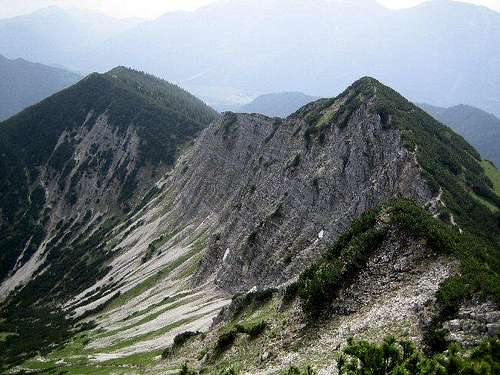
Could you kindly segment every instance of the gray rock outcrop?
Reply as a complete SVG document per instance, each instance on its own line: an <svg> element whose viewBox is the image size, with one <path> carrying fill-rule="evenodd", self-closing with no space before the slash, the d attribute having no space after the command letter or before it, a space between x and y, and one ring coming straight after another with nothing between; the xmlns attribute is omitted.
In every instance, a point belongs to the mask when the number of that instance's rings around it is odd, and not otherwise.
<svg viewBox="0 0 500 375"><path fill-rule="evenodd" d="M179 208L188 218L216 215L218 219L217 232L212 236L197 276L199 281L215 275L216 283L223 288L232 291L246 291L255 286L259 288L277 285L295 276L320 254L325 244L332 242L364 211L395 196L411 197L423 203L431 199L432 195L421 175L421 171L414 155L403 146L399 131L384 129L374 108L375 102L368 99L356 109L345 126L340 126L333 121L315 133L305 119L297 115L284 120L257 115L227 113L203 132L191 151L180 160L171 180L179 192ZM329 107L333 112L343 105L343 99L339 99Z"/></svg>

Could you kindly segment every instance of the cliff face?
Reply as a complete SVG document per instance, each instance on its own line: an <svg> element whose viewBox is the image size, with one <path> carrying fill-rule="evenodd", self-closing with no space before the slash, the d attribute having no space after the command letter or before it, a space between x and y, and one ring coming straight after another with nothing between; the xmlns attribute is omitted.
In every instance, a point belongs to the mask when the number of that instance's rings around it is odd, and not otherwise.
<svg viewBox="0 0 500 375"><path fill-rule="evenodd" d="M296 276L303 267L318 256L324 244L332 242L364 211L395 196L411 197L422 203L429 201L432 195L421 175L421 171L414 155L403 146L399 131L383 129L379 115L374 111L375 102L367 97L365 102L356 109L342 126L333 121L315 133L299 114L284 120L267 118L259 115L227 114L203 132L193 149L180 160L171 183L179 189L179 208L188 216L207 217L213 215L217 216L216 232L212 237L197 276L200 281L214 274L216 284L231 291L244 291L256 286L260 288L279 284ZM339 98L324 111L340 111L346 98Z"/></svg>

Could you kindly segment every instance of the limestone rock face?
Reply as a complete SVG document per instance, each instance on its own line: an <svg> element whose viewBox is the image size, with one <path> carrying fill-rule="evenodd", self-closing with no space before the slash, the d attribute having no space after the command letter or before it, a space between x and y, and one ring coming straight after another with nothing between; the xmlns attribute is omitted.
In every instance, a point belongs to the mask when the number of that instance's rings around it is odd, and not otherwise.
<svg viewBox="0 0 500 375"><path fill-rule="evenodd" d="M353 112L346 124L340 125L332 121L320 127L308 124L302 115L293 115L285 120L258 115L227 113L203 132L191 151L180 160L170 182L179 190L179 207L188 218L216 215L218 220L217 230L211 239L197 276L199 282L215 275L216 284L229 291L246 291L255 286L260 288L279 284L295 276L320 253L324 245L332 242L364 211L395 196L411 197L423 203L431 199L432 195L421 175L421 170L414 156L403 146L399 131L384 129L380 118L373 109L374 103L368 99ZM330 106L332 112L343 106L343 99L339 99Z"/></svg>

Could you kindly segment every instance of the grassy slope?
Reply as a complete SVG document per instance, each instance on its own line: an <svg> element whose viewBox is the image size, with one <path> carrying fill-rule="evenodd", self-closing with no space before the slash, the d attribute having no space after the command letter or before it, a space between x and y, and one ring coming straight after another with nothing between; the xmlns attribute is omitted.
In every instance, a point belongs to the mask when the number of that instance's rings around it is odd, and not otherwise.
<svg viewBox="0 0 500 375"><path fill-rule="evenodd" d="M496 193L496 194L500 196L500 172L493 164L486 160L483 160L481 163L486 174L490 179L493 183L494 189Z"/></svg>
<svg viewBox="0 0 500 375"><path fill-rule="evenodd" d="M349 229L328 251L324 257L302 275L298 284L300 301L306 313L304 316L294 301L293 286L285 294L275 293L260 303L255 302L257 297L250 297L252 293L239 297L243 303L232 318L204 337L198 337L173 353L161 366L179 366L185 361L193 368L202 364L202 373L218 374L225 369L231 368L242 373L264 368L273 374L285 374L283 358L289 358L296 367L303 368L310 364L317 368L335 364L340 355L340 347L327 347L331 343L323 336L333 327L329 324L339 317L327 313L318 321L320 312L316 309L312 310L313 316L307 314L312 303L320 303L321 308L327 308L329 302L341 288L349 288L349 281L378 247L373 247L372 233L386 234L389 230L400 234L403 242L409 237L425 242L436 254L457 257L465 263L479 260L470 243L470 237L461 235L457 229L436 219L428 212L410 200L400 199L369 211L353 223ZM401 339L408 339L410 327L390 326L384 328L384 332L367 330L359 338L379 341L386 335L392 334ZM464 294L442 289L437 296L440 303L458 307ZM238 326L251 326L266 321L265 330L253 338L239 330ZM483 272L479 279L482 283L489 277L494 278L490 285L497 290L483 290L483 292L498 293L499 276L482 268ZM233 333L235 339L226 344L225 350L218 354L217 342L229 333ZM269 352L272 365L282 364L276 368L269 368L270 364L262 361L262 354ZM484 288L473 280L471 284L479 288ZM208 355L208 360L199 362L204 355ZM278 356L278 360L273 362L274 356Z"/></svg>

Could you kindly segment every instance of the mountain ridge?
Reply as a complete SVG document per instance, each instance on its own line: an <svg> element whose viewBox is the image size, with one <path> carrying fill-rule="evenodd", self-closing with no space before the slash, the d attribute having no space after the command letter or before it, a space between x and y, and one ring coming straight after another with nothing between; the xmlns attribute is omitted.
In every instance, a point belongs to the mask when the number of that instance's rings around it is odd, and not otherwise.
<svg viewBox="0 0 500 375"><path fill-rule="evenodd" d="M78 280L83 284L71 290L57 289L69 284L67 280L50 290L65 315L74 317L50 333L64 338L64 348L43 351L43 363L36 359L20 365L50 367L62 359L70 371L91 371L100 365L112 371L179 369L184 361L215 374L232 363L240 363L242 371L273 369L286 372L290 350L308 342L311 326L323 339L310 347L311 352L293 357L301 363L329 350L328 363L321 362L321 369L336 362L335 355L346 338L346 326L354 322L355 333L366 333L366 319L383 324L373 337L379 339L385 323L400 327L404 315L409 313L411 337L426 346L425 335L435 333L448 324L454 324L453 333L462 337L460 310L480 308L485 303L491 324L497 324L498 280L498 216L472 194L498 207L499 199L483 169L479 154L459 136L388 87L368 76L355 82L335 98L314 101L283 120L256 114L224 113L200 131L198 136L179 153L173 166L159 175L136 208L103 226L107 229L85 245L97 246L106 259L96 259L91 268L101 269L101 273ZM365 280L340 287L344 299L335 302L340 315L327 317L325 327L308 325L304 288L299 288L299 298L294 297L293 284L308 266L320 271L314 285L334 285L339 268L342 280ZM9 351L36 352L37 337L26 314L14 329L13 320L16 310L11 308L0 327L3 332L14 332L21 327L29 341L8 336ZM185 331L194 332L181 356L161 352L178 341ZM22 298L12 295L11 305L35 302L26 293L44 279L44 273L20 291ZM384 244L378 250L367 246L377 238ZM281 298L289 293L293 299L291 306ZM382 301L372 300L375 295L383 295ZM65 331L76 324L77 332ZM71 261L82 255L76 250ZM468 249L463 255L460 250L465 244ZM445 311L451 304L458 310ZM227 311L236 313L234 320Z"/></svg>
<svg viewBox="0 0 500 375"><path fill-rule="evenodd" d="M477 149L481 153L483 157L491 161L496 165L500 165L500 157L497 145L496 140L500 138L500 120L492 114L481 110L472 106L462 104L448 108L432 106L427 104L419 104L423 109L440 121L450 127L456 132L460 134Z"/></svg>
<svg viewBox="0 0 500 375"><path fill-rule="evenodd" d="M64 9L57 7L48 7L32 13L9 18L0 19L0 52L10 58L21 58L46 64L57 64L75 70L81 70L71 65L71 57L85 50L95 47L109 38L137 25L143 20L137 19L117 19L97 12L72 9Z"/></svg>
<svg viewBox="0 0 500 375"><path fill-rule="evenodd" d="M381 7L377 13L346 2L333 2L319 1L308 7L302 2L266 4L266 13L246 2L236 3L228 2L209 6L192 13L170 14L120 35L93 51L87 62L94 69L105 69L122 61L122 51L127 47L136 51L130 64L135 67L168 77L192 88L219 88L222 96L226 87L258 93L300 89L318 96L329 97L340 91L362 74L377 76L413 100L448 105L465 102L493 112L497 112L494 87L498 79L492 63L500 53L495 45L500 31L496 25L499 14L482 7L450 1L424 4L415 8L391 11ZM165 45L174 45L181 40L191 40L190 49L184 48L167 53ZM490 78L487 82L474 71L478 59L484 61L482 65ZM455 54L464 47L474 52L466 57ZM432 37L437 34L449 48L439 48L439 41ZM447 24L433 22L437 13ZM203 59L193 56L193 50L202 51ZM235 28L248 31L235 36L232 32ZM271 23L266 14L273 14L278 23ZM462 19L476 19L476 23L464 24ZM142 52L146 47L151 58L146 60ZM429 30L433 32L414 34L417 29ZM398 64L387 56L398 55ZM461 84L457 86L456 75L462 77ZM168 35L168 43L158 35ZM256 18L261 28L255 30ZM99 61L99 66L92 66L92 61ZM446 88L446 95L442 94L442 87ZM335 28L329 23L334 18ZM377 64L364 63L377 60ZM355 23L364 27L354 28ZM306 36L300 30L308 30ZM406 40L414 40L409 46ZM295 77L292 84L289 77Z"/></svg>
<svg viewBox="0 0 500 375"><path fill-rule="evenodd" d="M81 77L77 74L69 71L31 62L20 58L11 61L0 54L0 74L2 78L0 85L0 120L3 120L15 114L25 108L36 103L60 90L77 82Z"/></svg>
<svg viewBox="0 0 500 375"><path fill-rule="evenodd" d="M320 98L308 95L298 92L283 92L281 93L272 93L259 96L249 103L243 106L239 110L239 112L248 113L260 113L272 117L286 117L299 109L308 103L319 99Z"/></svg>

